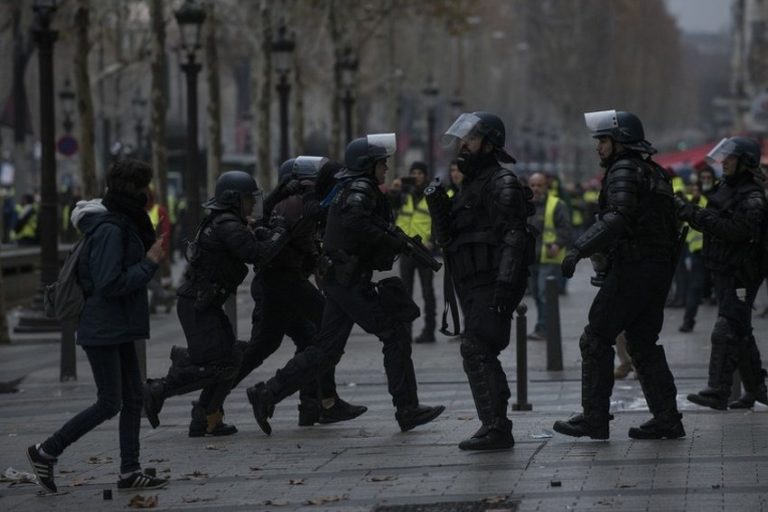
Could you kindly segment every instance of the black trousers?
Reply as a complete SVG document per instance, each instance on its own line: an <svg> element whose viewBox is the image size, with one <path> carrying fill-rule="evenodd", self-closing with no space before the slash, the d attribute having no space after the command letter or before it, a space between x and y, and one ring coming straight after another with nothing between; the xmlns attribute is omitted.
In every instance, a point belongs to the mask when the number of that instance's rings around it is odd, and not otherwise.
<svg viewBox="0 0 768 512"><path fill-rule="evenodd" d="M580 341L582 357L582 399L585 415L603 419L608 416L614 379L613 373L614 345L617 336L624 331L627 342L627 349L631 357L651 412L656 416L666 413L676 413L676 388L662 347L656 344L663 325L665 303L672 270L670 262L644 260L636 261L617 260L606 277L605 282L596 295L589 312L589 323L586 327Z"/></svg>
<svg viewBox="0 0 768 512"><path fill-rule="evenodd" d="M323 288L326 300L320 332L311 346L300 352L271 378L266 385L277 402L295 392L303 385L317 378L339 362L353 326L356 323L369 333L377 336L383 344L384 367L388 382L388 389L395 407L414 406L418 404L417 387L411 354L411 339L407 328L401 323L388 316L383 309L376 287L367 279L348 287L333 283L325 284Z"/></svg>
<svg viewBox="0 0 768 512"><path fill-rule="evenodd" d="M233 387L239 383L280 347L284 336L289 336L296 346L297 353L309 347L320 328L325 302L322 293L306 279L299 275L285 272L270 272L255 277L251 284L251 295L254 301L251 338L244 352L239 372ZM331 367L316 381L310 382L301 388L301 398L336 398L335 375L335 368Z"/></svg>
<svg viewBox="0 0 768 512"><path fill-rule="evenodd" d="M221 307L209 307L201 311L194 309L194 298L179 296L177 303L177 313L187 342L190 358L195 365L202 366L216 366L221 368L215 381L204 386L199 399L199 403L209 414L218 411L221 407L233 384L237 369L240 363L238 353L234 350L236 338L228 318ZM168 390L169 397L173 390Z"/></svg>
<svg viewBox="0 0 768 512"><path fill-rule="evenodd" d="M433 284L433 270L418 265L413 258L404 254L400 256L400 276L409 297L413 297L414 279L414 273L417 273L420 281L424 303L423 313L425 325L424 326L424 331L430 333L434 333L436 326L436 302Z"/></svg>

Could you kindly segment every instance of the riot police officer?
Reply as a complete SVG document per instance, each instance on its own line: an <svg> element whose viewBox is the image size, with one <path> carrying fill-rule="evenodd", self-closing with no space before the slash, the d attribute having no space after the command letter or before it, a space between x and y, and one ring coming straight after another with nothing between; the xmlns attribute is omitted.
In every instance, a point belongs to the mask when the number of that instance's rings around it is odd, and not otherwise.
<svg viewBox="0 0 768 512"><path fill-rule="evenodd" d="M457 143L459 171L464 175L462 188L451 200L442 188L430 187L427 192L437 243L443 248L447 268L456 289L464 316L464 332L460 350L481 426L476 433L458 445L463 450L507 449L513 447L512 423L506 415L510 393L506 376L498 357L509 344L512 314L525 293L529 265L534 252L534 238L525 219L534 213L531 190L520 182L515 174L500 164L516 162L505 150L505 126L498 116L485 112L461 114L442 138L444 143Z"/></svg>
<svg viewBox="0 0 768 512"><path fill-rule="evenodd" d="M763 178L760 168L760 146L756 141L743 137L724 138L708 155L710 161L723 164L723 179L709 196L706 209L678 199L678 216L704 234L703 256L706 267L712 272L718 304L718 317L711 335L712 346L709 365L708 385L701 391L688 395L688 400L696 404L720 410L727 410L733 374L738 368L746 392L737 400L730 404L730 408L751 408L755 401L768 404L764 370L752 330L751 315L754 300L763 278L764 246L767 207L762 182Z"/></svg>
<svg viewBox="0 0 768 512"><path fill-rule="evenodd" d="M261 211L261 193L254 179L247 173L240 171L229 171L218 177L214 197L203 205L211 212L201 223L194 241L189 244L186 253L189 263L178 291L177 313L186 338L192 371L184 371L180 364L174 364L165 378L148 381L144 389L144 406L148 419L154 428L159 424L158 414L165 398L197 389L204 388L197 403L193 402L192 419L189 429L189 437L230 435L238 431L234 426L223 423L223 402L229 392L240 365L241 353L237 348L233 329L222 307L230 295L234 294L248 272L247 264L264 266L278 253L288 240L288 234L282 220L275 216L270 230L262 230L259 236L248 226Z"/></svg>
<svg viewBox="0 0 768 512"><path fill-rule="evenodd" d="M609 438L610 398L614 382L613 364L615 339L623 330L627 341L627 347L653 418L637 427L630 428L629 437L637 439L667 439L683 437L685 433L676 404L676 387L662 347L656 343L663 323L663 309L675 266L676 247L679 242L670 179L649 157L656 151L646 139L640 118L629 112L610 110L586 113L585 121L597 143L601 166L606 169L600 194L598 219L576 241L561 264L563 276L570 278L579 259L592 256L594 262L609 262L597 270L605 273L604 281L592 304L580 344L582 359L582 400L583 412L566 421L556 421L553 430L569 436L605 439Z"/></svg>
<svg viewBox="0 0 768 512"><path fill-rule="evenodd" d="M278 180L280 186L265 199L265 206L270 205L266 215L273 211L283 217L291 228L291 239L265 267L255 269L256 274L251 284L251 295L254 301L251 339L244 351L242 363L234 383L233 388L278 349L285 335L291 337L300 352L308 347L319 330L325 301L323 295L308 279L316 270L320 250L318 242L319 228L324 212L318 205L319 200L315 185L316 178L325 165L335 165L326 158L317 156L299 156L286 161L279 167ZM352 419L367 411L367 407L351 405L339 397L336 391L334 367L332 367L317 380L304 385L300 391L299 426L309 426L318 422L324 424Z"/></svg>
<svg viewBox="0 0 768 512"><path fill-rule="evenodd" d="M371 282L373 271L391 269L396 255L405 249L402 241L388 233L385 227L393 222L393 214L387 199L378 187L384 180L387 169L387 159L395 150L395 134L376 134L353 140L345 150L346 169L337 176L341 183L331 203L324 238L324 246L322 288L326 298L321 327L313 345L300 352L267 382L258 384L248 389L248 397L258 424L267 435L271 433L269 422L276 404L306 383L316 379L339 361L353 326L356 322L367 332L378 337L383 343L384 365L390 394L397 411L395 415L401 429L405 431L433 420L444 410L443 406L430 407L419 404L415 374L411 354L411 338L406 324L416 318L394 309L385 309L386 305L380 296L381 286Z"/></svg>

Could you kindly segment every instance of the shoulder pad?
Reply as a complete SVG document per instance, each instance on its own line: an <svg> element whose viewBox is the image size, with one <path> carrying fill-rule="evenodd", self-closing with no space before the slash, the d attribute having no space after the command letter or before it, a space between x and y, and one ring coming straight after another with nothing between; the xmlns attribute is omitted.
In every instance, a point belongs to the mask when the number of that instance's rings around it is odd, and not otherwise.
<svg viewBox="0 0 768 512"><path fill-rule="evenodd" d="M234 222L241 224L243 224L246 222L241 217L229 211L225 211L225 212L214 215L216 216L211 220L215 227L223 223Z"/></svg>
<svg viewBox="0 0 768 512"><path fill-rule="evenodd" d="M350 191L355 192L359 192L373 196L376 188L370 179L364 178L359 178L351 181L349 187Z"/></svg>
<svg viewBox="0 0 768 512"><path fill-rule="evenodd" d="M636 173L642 170L641 162L626 158L615 161L608 170L608 175L621 170L626 171L630 170Z"/></svg>
<svg viewBox="0 0 768 512"><path fill-rule="evenodd" d="M353 207L362 208L366 210L370 210L374 208L375 204L375 194L376 190L372 182L366 179L356 179L350 183L349 187L345 196L344 203L344 207Z"/></svg>

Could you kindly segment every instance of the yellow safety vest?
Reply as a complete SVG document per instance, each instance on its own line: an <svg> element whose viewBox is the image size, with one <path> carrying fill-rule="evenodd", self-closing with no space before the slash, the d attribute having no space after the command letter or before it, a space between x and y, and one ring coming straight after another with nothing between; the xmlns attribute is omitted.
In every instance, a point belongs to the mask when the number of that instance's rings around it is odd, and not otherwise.
<svg viewBox="0 0 768 512"><path fill-rule="evenodd" d="M20 219L24 214L27 207L32 209L32 213L26 223L19 232L11 231L10 236L11 236L11 240L16 241L24 239L35 239L37 235L38 217L38 210L37 205L33 204L31 205L16 205L17 217Z"/></svg>
<svg viewBox="0 0 768 512"><path fill-rule="evenodd" d="M177 199L174 195L169 195L167 200L169 216L169 219L172 224L177 224Z"/></svg>
<svg viewBox="0 0 768 512"><path fill-rule="evenodd" d="M159 210L159 206L158 204L154 204L152 208L149 210L148 214L150 218L153 228L157 229L160 219Z"/></svg>
<svg viewBox="0 0 768 512"><path fill-rule="evenodd" d="M420 235L423 242L430 241L432 223L427 204L426 199L422 196L418 203L414 205L413 196L407 193L405 202L398 214L396 224L399 227L409 236L413 236Z"/></svg>
<svg viewBox="0 0 768 512"><path fill-rule="evenodd" d="M686 242L688 247L689 253L691 253L702 250L703 246L703 234L689 225L689 230L686 238ZM696 204L703 208L707 206L707 198L702 195ZM687 198L690 202L692 197L688 194Z"/></svg>
<svg viewBox="0 0 768 512"><path fill-rule="evenodd" d="M684 180L680 177L675 175L672 179L672 185L674 194L675 193L680 192L684 193L685 191L685 184Z"/></svg>
<svg viewBox="0 0 768 512"><path fill-rule="evenodd" d="M565 247L561 247L555 257L548 257L546 247L555 242L557 237L554 220L554 213L557 206L561 201L557 196L548 193L545 208L544 222L542 236L542 248L541 252L540 263L545 264L561 264L565 256Z"/></svg>
<svg viewBox="0 0 768 512"><path fill-rule="evenodd" d="M584 202L588 204L592 203L594 204L598 203L599 199L599 192L595 190L589 190L585 191L583 196L584 200Z"/></svg>

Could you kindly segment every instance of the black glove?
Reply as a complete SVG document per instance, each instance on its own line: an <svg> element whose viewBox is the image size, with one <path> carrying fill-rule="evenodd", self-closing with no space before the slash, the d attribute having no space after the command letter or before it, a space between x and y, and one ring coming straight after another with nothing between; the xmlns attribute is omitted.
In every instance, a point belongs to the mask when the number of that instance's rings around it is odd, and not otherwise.
<svg viewBox="0 0 768 512"><path fill-rule="evenodd" d="M286 219L282 216L273 211L273 212L269 220L269 227L274 231L285 233L288 229L288 225Z"/></svg>
<svg viewBox="0 0 768 512"><path fill-rule="evenodd" d="M570 249L566 254L565 258L561 264L561 272L563 277L570 278L574 275L575 269L580 257L578 249Z"/></svg>
<svg viewBox="0 0 768 512"><path fill-rule="evenodd" d="M697 207L693 204L686 201L682 200L676 196L674 200L675 204L677 208L677 217L681 220L688 222L693 221L695 216Z"/></svg>
<svg viewBox="0 0 768 512"><path fill-rule="evenodd" d="M515 304L512 303L516 293L514 286L508 283L497 282L495 288L493 304L493 309L498 313L506 315L511 315Z"/></svg>

